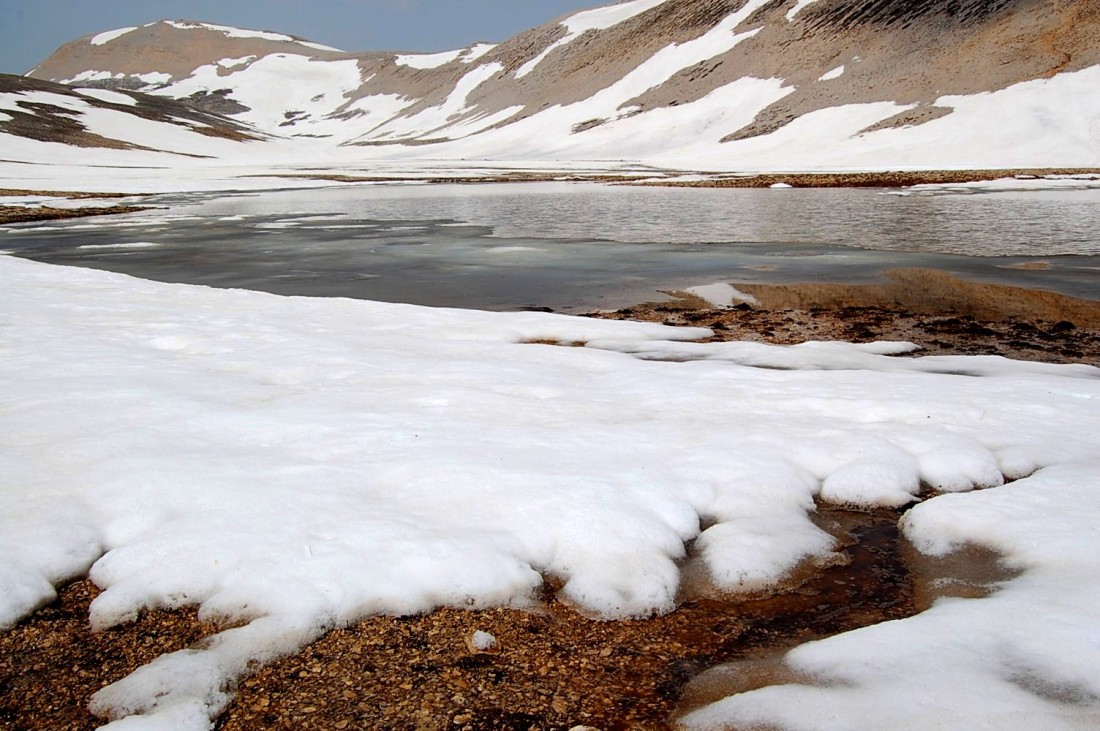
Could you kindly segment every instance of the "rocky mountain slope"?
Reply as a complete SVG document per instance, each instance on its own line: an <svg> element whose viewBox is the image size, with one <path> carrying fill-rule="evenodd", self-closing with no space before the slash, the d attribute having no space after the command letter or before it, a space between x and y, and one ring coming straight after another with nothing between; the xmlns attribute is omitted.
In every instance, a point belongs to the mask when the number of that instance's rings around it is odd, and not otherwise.
<svg viewBox="0 0 1100 731"><path fill-rule="evenodd" d="M902 167L1091 166L1100 163L1100 45L1100 5L1085 0L630 0L567 16L494 45L482 44L441 54L348 53L285 35L194 22L166 21L88 36L65 45L29 74L33 78L86 87L132 90L186 101L275 137L326 142L364 157L391 156L531 160L629 159L696 169L784 169Z"/></svg>

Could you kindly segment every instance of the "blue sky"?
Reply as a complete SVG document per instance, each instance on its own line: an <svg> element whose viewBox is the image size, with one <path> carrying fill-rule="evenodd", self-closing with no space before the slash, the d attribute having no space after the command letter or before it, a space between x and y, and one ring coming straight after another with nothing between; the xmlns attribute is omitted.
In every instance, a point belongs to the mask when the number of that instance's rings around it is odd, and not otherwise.
<svg viewBox="0 0 1100 731"><path fill-rule="evenodd" d="M65 42L90 33L165 19L201 20L247 28L283 32L350 51L377 50L439 51L462 47L478 40L500 41L520 31L540 24L567 12L609 3L613 0L0 0L0 73L25 73Z"/></svg>

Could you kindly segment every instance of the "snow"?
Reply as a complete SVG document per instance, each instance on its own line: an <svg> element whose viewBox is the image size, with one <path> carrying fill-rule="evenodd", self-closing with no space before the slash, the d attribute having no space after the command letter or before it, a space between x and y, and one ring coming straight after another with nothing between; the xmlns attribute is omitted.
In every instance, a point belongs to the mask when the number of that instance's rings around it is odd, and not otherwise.
<svg viewBox="0 0 1100 731"><path fill-rule="evenodd" d="M160 244L149 242L133 242L131 243L101 244L91 244L78 246L77 249L82 250L108 250L131 249L140 249L155 248L160 246Z"/></svg>
<svg viewBox="0 0 1100 731"><path fill-rule="evenodd" d="M371 85L355 60L319 61L306 48L250 60L229 58L197 68L189 78L177 80L157 71L138 77L157 94L177 97L229 88L233 99L251 109L234 117L301 146L295 154L274 146L250 149L257 166L281 164L289 153L304 161L312 157L315 167L353 167L364 170L393 161L430 166L439 161L495 161L526 168L612 160L686 171L857 170L1080 166L1100 165L1100 143L1095 132L1100 122L1100 98L1090 92L1100 83L1100 66L1017 84L991 93L939 98L934 104L954 111L920 125L864 131L914 106L885 101L826 108L807 114L768 135L722 142L796 87L781 78L741 78L698 99L671 107L640 109L635 99L690 67L722 56L758 31L735 31L767 2L751 0L696 39L663 48L635 69L585 100L538 110L519 108L474 108L469 98L483 84L496 89L504 68L498 63L473 63L495 48L490 43L438 54L402 54L396 61L427 72L452 63L470 64L468 71L439 90L446 100L427 108L418 98L395 93L390 84ZM588 31L609 28L660 4L654 0L638 0L570 15L561 22L566 34L559 46ZM420 146L337 147L345 142L395 142L427 139L448 141ZM228 161L240 158L223 146L213 145L207 150L190 149ZM92 70L69 82L112 79L109 72ZM841 77L848 68L841 64L818 77L823 83ZM516 72L522 77L539 63L536 57ZM176 24L227 32L227 26ZM792 18L809 3L791 3ZM270 94L273 86L287 91L286 96ZM595 120L580 133L572 130Z"/></svg>
<svg viewBox="0 0 1100 731"><path fill-rule="evenodd" d="M188 77L156 91L160 95L186 97L198 92L229 88L233 90L230 98L250 109L235 116L260 128L286 134L287 113L298 112L308 120L320 118L345 105L350 94L361 86L362 76L357 60L324 61L296 54L277 53L263 56L239 70L232 70L227 75L225 67L218 63L199 67ZM272 94L270 89L279 89L279 94Z"/></svg>
<svg viewBox="0 0 1100 731"><path fill-rule="evenodd" d="M972 543L997 550L1019 575L986 599L940 601L926 613L797 648L786 660L796 671L822 679L817 686L786 685L734 696L689 718L694 729L744 722L800 728L1092 728L1096 719L1100 550L1096 444L1100 442L1100 368L1015 362L995 357L902 357L914 347L903 343L811 343L789 348L754 343L697 343L708 331L534 313L486 313L334 299L285 298L259 293L146 282L115 274L0 257L0 312L4 312L0 452L0 621L9 624L52 597L56 583L86 573L105 590L92 605L91 623L99 630L128 620L143 607L200 606L200 616L233 626L197 648L167 655L96 694L91 707L129 729L205 729L248 664L296 651L328 629L370 614L423 612L437 606L529 606L547 573L564 579L563 599L610 619L672 609L688 541L721 587L763 591L806 562L829 560L836 542L810 520L818 497L861 508L912 502L921 483L955 491L917 505L903 524L916 549L935 556ZM588 343L580 349L531 342Z"/></svg>
<svg viewBox="0 0 1100 731"><path fill-rule="evenodd" d="M796 4L787 13L786 18L789 22L793 21L804 8L818 1L816 0L796 0Z"/></svg>
<svg viewBox="0 0 1100 731"><path fill-rule="evenodd" d="M453 148L465 157L505 155L591 159L619 156L635 158L655 154L654 139L665 150L683 150L683 146L706 147L700 158L712 158L719 140L731 131L751 122L757 112L794 89L783 87L781 80L741 79L694 103L656 109L642 115L632 115L622 106L644 92L665 82L681 70L726 52L758 33L759 29L737 34L732 31L768 1L751 0L740 10L729 15L708 32L694 40L665 47L613 84L583 101L563 107L555 106L518 122L470 139L470 146L459 144ZM577 134L572 133L573 126L593 119L612 119L611 123ZM732 120L745 120L736 126Z"/></svg>
<svg viewBox="0 0 1100 731"><path fill-rule="evenodd" d="M76 84L82 82L104 80L114 78L123 78L124 74L113 74L108 71L104 71L86 70L69 79L61 80L65 84Z"/></svg>
<svg viewBox="0 0 1100 731"><path fill-rule="evenodd" d="M715 169L791 169L867 169L914 168L945 169L1027 167L1079 167L1100 164L1100 150L1094 130L1100 122L1100 98L1090 92L1100 81L1100 65L1075 72L1060 74L1052 78L1023 82L995 92L939 98L933 104L954 109L953 113L920 125L862 133L864 129L911 107L885 102L826 108L803 116L770 135L727 143L712 157ZM687 162L687 149L656 159L667 165Z"/></svg>
<svg viewBox="0 0 1100 731"><path fill-rule="evenodd" d="M469 111L468 104L468 96L481 85L504 70L503 64L495 62L479 66L468 72L458 81L446 100L442 104L422 110L411 115L395 118L371 131L371 139L392 138L405 138L425 135L429 135L437 129L446 125L456 117L464 114ZM505 115L511 116L514 111ZM461 120L467 124L469 120Z"/></svg>
<svg viewBox="0 0 1100 731"><path fill-rule="evenodd" d="M219 139L211 139L192 132L186 127L149 120L117 109L98 107L78 97L39 91L30 91L17 94L0 96L0 108L11 108L13 102L25 101L42 103L79 113L80 123L91 133L151 148L170 152L197 155L227 153L241 146L237 143ZM52 147L65 150L66 146L53 143L37 143L32 140L13 138L13 145L6 149L9 155L17 155L19 148ZM114 92L106 92L108 102L115 94L128 100L133 98ZM87 159L93 159L93 154L86 154ZM116 158L117 151L109 150Z"/></svg>
<svg viewBox="0 0 1100 731"><path fill-rule="evenodd" d="M134 75L133 77L138 79L149 85L166 84L172 80L172 76L170 74L161 72L149 72L147 73Z"/></svg>
<svg viewBox="0 0 1100 731"><path fill-rule="evenodd" d="M116 105L133 106L137 106L137 100L133 97L123 93L105 89L85 88L76 88L75 91L84 96L93 98Z"/></svg>
<svg viewBox="0 0 1100 731"><path fill-rule="evenodd" d="M566 27L567 33L560 39L553 43L534 58L522 65L515 73L515 78L522 78L532 72L551 52L570 43L585 32L610 28L662 4L667 0L633 0L633 1L593 9L577 13L561 21L561 25Z"/></svg>
<svg viewBox="0 0 1100 731"><path fill-rule="evenodd" d="M479 43L467 48L429 54L398 54L394 60L396 64L423 70L438 68L456 61L469 64L479 59L496 48L498 44Z"/></svg>
<svg viewBox="0 0 1100 731"><path fill-rule="evenodd" d="M419 69L431 69L440 67L456 60L464 53L465 49L458 49L460 50L449 51L432 54L407 54L397 55L394 60L397 64Z"/></svg>
<svg viewBox="0 0 1100 731"><path fill-rule="evenodd" d="M498 645L498 641L496 637L489 633L482 630L477 630L472 635L470 639L470 645L473 650L481 652L486 652L494 650Z"/></svg>
<svg viewBox="0 0 1100 731"><path fill-rule="evenodd" d="M724 283L718 283L709 285L701 285L688 288L684 291L704 300L715 307L729 307L736 301L756 305L760 304L755 297L741 292L731 285Z"/></svg>
<svg viewBox="0 0 1100 731"><path fill-rule="evenodd" d="M469 48L462 56L460 60L464 63L472 63L478 60L496 48L498 44L479 43Z"/></svg>
<svg viewBox="0 0 1100 731"><path fill-rule="evenodd" d="M266 31L258 31L207 23L197 23L178 21L165 21L168 25L181 30L192 30L203 29L222 33L226 36L232 38L240 38L257 39L281 42L300 43L295 39L288 35Z"/></svg>
<svg viewBox="0 0 1100 731"><path fill-rule="evenodd" d="M925 612L909 619L877 625L797 648L785 657L785 666L816 681L811 685L789 683L733 696L688 716L687 729L708 729L758 725L821 730L860 728L920 729L941 728L1035 729L1094 729L1100 721L1100 685L1095 670L1100 653L1100 591L1097 587L1095 461L1045 467L1027 479L993 490L938 498L913 508L903 523L907 535L923 553L935 556L976 544L1004 555L1004 566L1022 575L1001 584L991 596L981 599L941 599Z"/></svg>
<svg viewBox="0 0 1100 731"><path fill-rule="evenodd" d="M216 62L216 65L225 69L231 69L245 65L257 58L258 57L253 55L236 58L228 58L222 59Z"/></svg>
<svg viewBox="0 0 1100 731"><path fill-rule="evenodd" d="M119 29L108 31L99 34L90 39L90 44L96 46L100 46L105 44L133 31L138 29L138 27L127 27Z"/></svg>
<svg viewBox="0 0 1100 731"><path fill-rule="evenodd" d="M330 46L313 42L297 40L296 42L300 45L317 50L341 53L347 53L340 49Z"/></svg>

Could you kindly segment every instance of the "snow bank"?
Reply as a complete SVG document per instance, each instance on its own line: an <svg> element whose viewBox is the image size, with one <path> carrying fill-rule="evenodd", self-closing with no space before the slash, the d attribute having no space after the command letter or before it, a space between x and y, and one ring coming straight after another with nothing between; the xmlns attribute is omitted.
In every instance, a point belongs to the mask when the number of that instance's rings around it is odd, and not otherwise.
<svg viewBox="0 0 1100 731"><path fill-rule="evenodd" d="M606 617L633 617L672 609L686 542L693 539L718 584L732 590L764 590L804 563L829 559L834 541L810 520L816 496L860 507L910 502L921 483L961 492L1042 471L1007 488L934 499L913 513L905 528L923 550L936 553L970 541L1005 551L1024 576L991 599L945 605L910 623L897 623L838 638L791 656L801 669L835 677L842 686L779 689L741 697L692 721L779 715L805 726L813 705L788 699L819 696L832 706L890 712L891 695L928 698L913 688L944 688L937 714L993 698L1019 710L1011 691L1046 679L1088 701L1072 707L1041 697L1025 709L1076 719L1098 691L1081 669L1095 659L1097 519L1100 369L1017 363L998 358L898 358L912 345L821 343L798 347L678 342L707 332L534 313L485 313L333 299L284 298L258 293L145 282L120 275L0 257L2 338L0 464L0 622L11 623L53 596L53 584L86 573L105 590L93 603L91 621L99 629L129 620L143 607L200 606L201 617L236 624L203 647L167 655L97 694L92 707L127 728L203 729L227 701L225 688L249 666L295 650L327 629L373 613L412 613L440 606L526 605L549 574L564 580L563 599ZM963 697L961 679L973 671L989 692ZM531 342L588 342L586 349Z"/></svg>

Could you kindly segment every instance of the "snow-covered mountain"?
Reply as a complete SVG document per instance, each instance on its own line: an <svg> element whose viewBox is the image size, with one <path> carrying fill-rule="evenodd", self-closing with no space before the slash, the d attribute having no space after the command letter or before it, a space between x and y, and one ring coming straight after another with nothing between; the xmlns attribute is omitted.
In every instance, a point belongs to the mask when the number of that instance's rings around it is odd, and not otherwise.
<svg viewBox="0 0 1100 731"><path fill-rule="evenodd" d="M90 35L65 45L30 73L29 77L85 87L133 90L187 101L278 138L329 143L366 158L389 155L451 159L528 160L634 160L687 169L782 169L911 167L1095 166L1100 160L1100 6L1087 0L629 0L560 18L495 45L482 44L439 54L347 53L282 34L192 22L166 21Z"/></svg>

